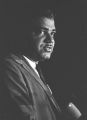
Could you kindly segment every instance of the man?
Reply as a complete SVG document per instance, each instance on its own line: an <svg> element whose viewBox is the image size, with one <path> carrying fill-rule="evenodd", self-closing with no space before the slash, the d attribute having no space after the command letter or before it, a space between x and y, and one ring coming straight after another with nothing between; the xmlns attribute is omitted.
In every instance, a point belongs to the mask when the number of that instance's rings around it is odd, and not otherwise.
<svg viewBox="0 0 87 120"><path fill-rule="evenodd" d="M43 61L47 59L50 59L55 44L54 37L56 30L55 26L54 17L51 11L47 11L40 14L35 18L33 19L32 24L32 28L30 33L31 35L31 40L27 39L29 40L24 41L26 45L25 50L23 47L23 51L15 52L10 51L10 55L7 55L9 56L4 58L6 59L1 60L0 69L0 120L56 120L54 113L51 107L50 102L58 111L59 114L61 112L59 107L53 97L50 88L44 82L40 76L40 75L36 69L36 65L37 65L39 61ZM29 50L28 43L30 47L32 45L30 52Z"/></svg>

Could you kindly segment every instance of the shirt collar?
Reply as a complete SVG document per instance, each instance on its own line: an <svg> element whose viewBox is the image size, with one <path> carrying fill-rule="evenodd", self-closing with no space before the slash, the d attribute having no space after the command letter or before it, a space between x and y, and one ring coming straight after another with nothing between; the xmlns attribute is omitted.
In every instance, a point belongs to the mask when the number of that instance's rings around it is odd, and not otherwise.
<svg viewBox="0 0 87 120"><path fill-rule="evenodd" d="M37 64L39 63L34 61L33 61L28 58L25 56L24 57L33 69L35 69Z"/></svg>

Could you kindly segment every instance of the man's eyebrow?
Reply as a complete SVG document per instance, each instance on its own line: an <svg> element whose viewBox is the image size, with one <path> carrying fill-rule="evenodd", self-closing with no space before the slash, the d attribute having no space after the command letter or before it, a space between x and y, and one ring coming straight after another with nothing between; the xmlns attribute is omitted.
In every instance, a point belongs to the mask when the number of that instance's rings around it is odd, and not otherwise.
<svg viewBox="0 0 87 120"><path fill-rule="evenodd" d="M42 29L46 31L49 31L49 29L44 27L40 27L40 29ZM56 32L56 29L52 29L52 32Z"/></svg>

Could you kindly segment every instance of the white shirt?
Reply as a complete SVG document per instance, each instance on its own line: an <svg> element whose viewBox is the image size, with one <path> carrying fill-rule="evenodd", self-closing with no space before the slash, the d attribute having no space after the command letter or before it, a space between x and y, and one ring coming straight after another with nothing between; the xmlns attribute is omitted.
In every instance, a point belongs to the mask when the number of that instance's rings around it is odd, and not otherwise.
<svg viewBox="0 0 87 120"><path fill-rule="evenodd" d="M39 77L39 74L36 68L36 65L37 63L31 60L25 56L24 57L27 61L29 64L34 70L37 74Z"/></svg>

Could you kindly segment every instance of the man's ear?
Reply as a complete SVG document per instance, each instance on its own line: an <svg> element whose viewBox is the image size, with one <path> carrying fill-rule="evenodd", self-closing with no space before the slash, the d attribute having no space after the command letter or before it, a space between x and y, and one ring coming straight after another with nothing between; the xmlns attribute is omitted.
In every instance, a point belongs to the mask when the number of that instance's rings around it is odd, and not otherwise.
<svg viewBox="0 0 87 120"><path fill-rule="evenodd" d="M31 34L33 41L37 38L36 32L33 31Z"/></svg>
<svg viewBox="0 0 87 120"><path fill-rule="evenodd" d="M35 36L35 32L32 32L32 35Z"/></svg>

